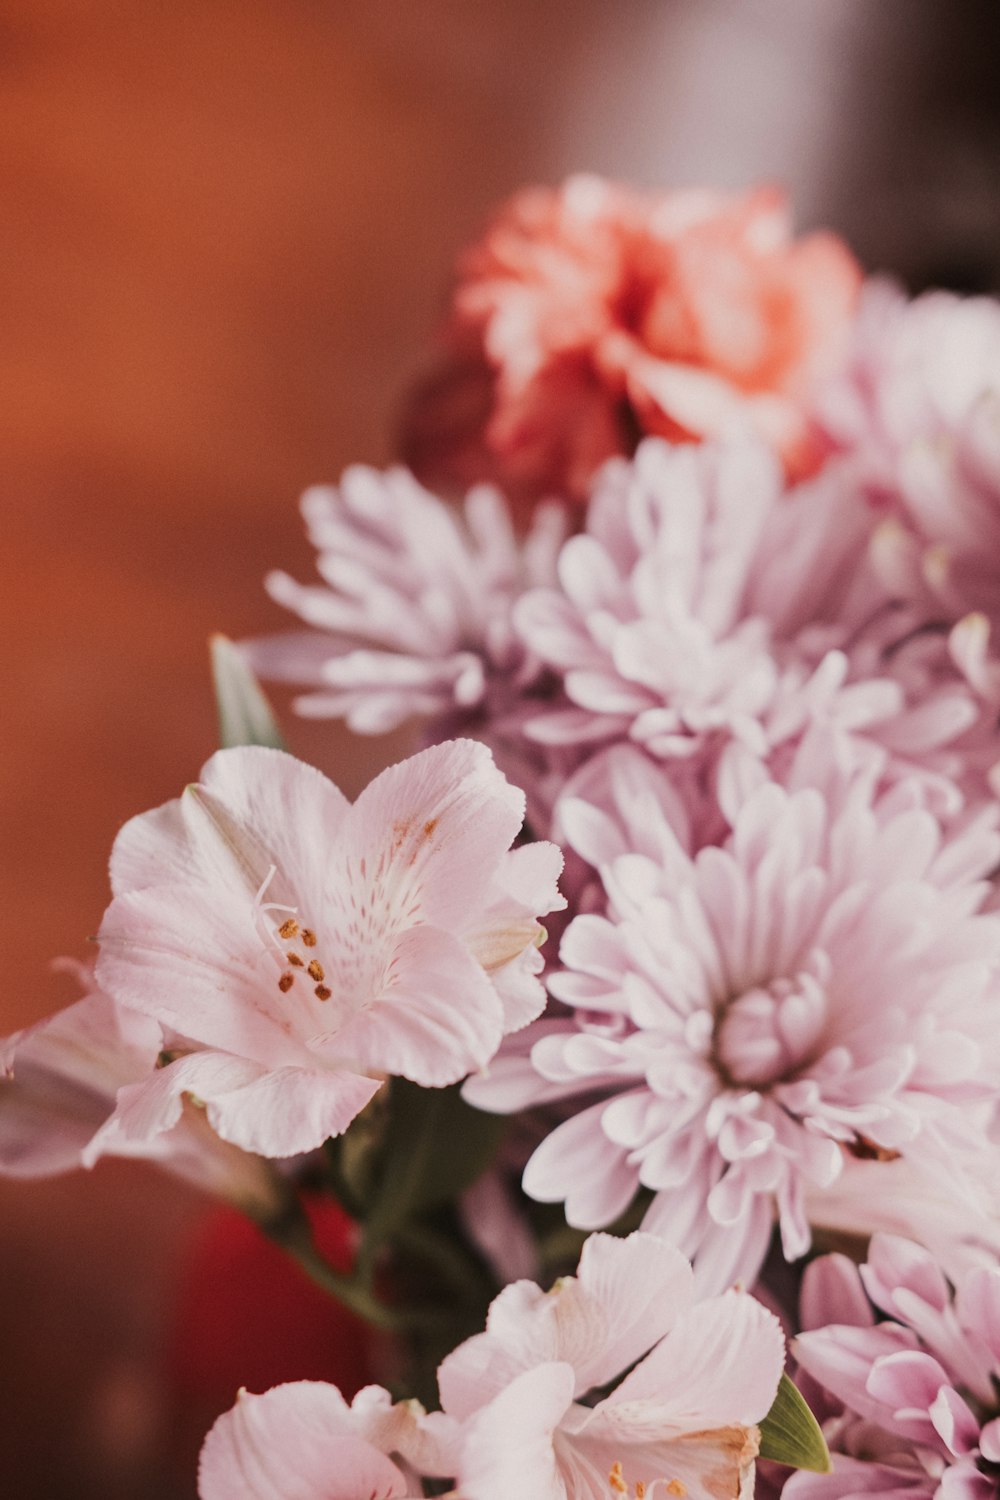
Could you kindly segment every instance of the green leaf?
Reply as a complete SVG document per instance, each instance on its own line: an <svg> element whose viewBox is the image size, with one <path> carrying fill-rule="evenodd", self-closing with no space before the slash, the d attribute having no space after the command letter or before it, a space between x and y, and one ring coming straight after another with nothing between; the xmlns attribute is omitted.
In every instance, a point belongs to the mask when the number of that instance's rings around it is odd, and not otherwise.
<svg viewBox="0 0 1000 1500"><path fill-rule="evenodd" d="M768 1414L760 1424L761 1441L760 1456L794 1468L820 1473L830 1473L832 1465L825 1440L815 1417L799 1391L786 1374L782 1374L776 1397Z"/></svg>
<svg viewBox="0 0 1000 1500"><path fill-rule="evenodd" d="M209 641L220 731L221 745L225 748L247 745L259 745L282 749L286 748L269 704L254 675L238 648L225 635L217 634Z"/></svg>

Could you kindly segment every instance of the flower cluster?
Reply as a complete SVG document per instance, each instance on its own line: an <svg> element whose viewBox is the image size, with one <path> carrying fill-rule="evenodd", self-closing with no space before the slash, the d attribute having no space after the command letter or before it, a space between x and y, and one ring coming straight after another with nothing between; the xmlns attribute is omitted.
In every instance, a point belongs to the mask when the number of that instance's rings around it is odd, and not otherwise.
<svg viewBox="0 0 1000 1500"><path fill-rule="evenodd" d="M750 1496L756 1455L823 1469L820 1430L783 1446L767 1423L784 1362L780 1327L749 1287L796 1331L797 1378L825 1425L833 1472L766 1478L795 1500L878 1492L976 1500L1000 1494L1000 898L1000 305L870 283L832 235L793 240L780 195L644 194L578 178L516 197L463 262L438 375L416 396L408 436L421 480L473 484L460 509L401 469L355 468L302 502L320 582L272 574L267 588L305 627L244 644L244 661L265 677L300 684L297 710L372 735L413 723L424 748L374 779L353 806L318 772L247 734L213 756L182 797L125 825L111 854L111 900L83 1001L3 1046L0 1168L27 1176L118 1154L149 1156L244 1204L349 1306L390 1336L421 1404L302 1382L240 1399L205 1442L202 1496L415 1496L450 1485L465 1500ZM296 1219L297 1184L323 1182L360 1224L352 1273L318 1265ZM802 1313L791 1295L803 1261L832 1237L861 1253L876 1234L860 1272L841 1257L808 1265Z"/></svg>

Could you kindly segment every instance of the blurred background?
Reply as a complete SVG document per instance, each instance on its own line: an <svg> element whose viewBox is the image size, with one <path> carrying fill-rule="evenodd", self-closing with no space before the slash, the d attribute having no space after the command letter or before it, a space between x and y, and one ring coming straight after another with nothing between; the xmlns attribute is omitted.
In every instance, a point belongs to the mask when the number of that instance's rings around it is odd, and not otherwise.
<svg viewBox="0 0 1000 1500"><path fill-rule="evenodd" d="M989 291L1000 284L1000 6L980 0L420 0L5 0L0 10L0 478L4 574L0 782L3 936L2 1035L73 999L72 984L46 967L52 954L85 955L106 900L106 853L126 817L177 794L215 745L204 642L216 628L237 637L282 624L260 585L269 566L308 574L295 497L308 482L335 478L347 461L390 459L395 416L442 309L454 256L494 203L521 185L587 168L650 186L788 184L802 229L827 224L846 236L867 268L890 270L911 285ZM0 1451L10 1500L192 1500L197 1436L215 1413L177 1389L178 1339L214 1338L203 1289L191 1295L192 1255L204 1255L205 1203L152 1171L112 1164L85 1175L39 1184L0 1183ZM388 745L353 746L330 726L287 724L293 748L332 772L352 795L389 755ZM227 1243L210 1264L225 1279L242 1250Z"/></svg>

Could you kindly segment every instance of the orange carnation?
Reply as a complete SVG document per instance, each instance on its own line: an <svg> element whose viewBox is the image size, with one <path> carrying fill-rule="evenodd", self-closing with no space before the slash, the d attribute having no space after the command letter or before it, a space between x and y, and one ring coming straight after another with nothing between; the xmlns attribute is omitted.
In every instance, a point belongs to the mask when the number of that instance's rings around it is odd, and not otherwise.
<svg viewBox="0 0 1000 1500"><path fill-rule="evenodd" d="M771 187L733 196L698 190L648 195L589 176L576 176L557 189L531 188L514 196L460 262L457 286L443 336L444 360L413 400L405 436L406 457L426 482L462 486L484 479L496 480L523 504L548 493L582 499L596 468L609 456L632 453L641 437L651 433L679 441L698 441L751 427L777 450L791 478L815 469L822 455L806 409L817 379L836 361L860 291L861 269L838 237L822 231L794 241L785 196Z"/></svg>

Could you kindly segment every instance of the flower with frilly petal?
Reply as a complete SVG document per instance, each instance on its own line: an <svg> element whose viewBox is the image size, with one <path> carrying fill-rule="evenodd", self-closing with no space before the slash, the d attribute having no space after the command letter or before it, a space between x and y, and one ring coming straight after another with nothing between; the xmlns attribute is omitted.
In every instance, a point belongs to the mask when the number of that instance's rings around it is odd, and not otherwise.
<svg viewBox="0 0 1000 1500"><path fill-rule="evenodd" d="M428 1087L449 1085L490 1060L505 1033L529 1022L543 1005L538 915L562 904L555 885L562 856L548 843L509 850L523 818L524 795L504 780L484 746L458 741L431 748L380 774L352 806L324 775L280 751L249 747L218 752L180 799L133 820L119 833L110 862L114 897L99 931L98 979L118 1003L150 1016L181 1037L176 1058L149 1082L122 1090L111 1129L142 1140L172 1126L188 1094L204 1102L210 1123L225 1139L266 1156L296 1155L343 1131L391 1073Z"/></svg>
<svg viewBox="0 0 1000 1500"><path fill-rule="evenodd" d="M262 638L245 646L253 665L265 676L309 685L312 691L297 700L296 709L306 716L343 718L355 733L383 733L416 716L471 722L488 713L495 693L529 688L538 672L510 625L511 606L524 589L553 581L556 555L567 531L563 512L556 506L540 508L525 539L516 539L503 498L485 485L470 492L460 517L401 468L381 472L359 465L346 469L338 487L315 487L303 495L302 508L322 582L308 587L277 571L266 580L272 598L304 619L310 631Z"/></svg>
<svg viewBox="0 0 1000 1500"><path fill-rule="evenodd" d="M349 1408L335 1388L303 1381L240 1400L216 1425L204 1445L200 1468L201 1500L273 1500L274 1496L324 1500L332 1494L352 1500L422 1494L418 1476L449 1477L464 1500L603 1500L652 1494L654 1487L693 1500L751 1496L760 1422L772 1405L784 1363L784 1336L774 1315L742 1291L696 1301L691 1267L677 1251L654 1235L636 1233L623 1240L595 1234L584 1245L577 1275L563 1278L547 1293L528 1280L509 1284L490 1306L485 1331L459 1344L437 1372L443 1412L428 1415L414 1402L392 1404L377 1386L361 1391Z"/></svg>
<svg viewBox="0 0 1000 1500"><path fill-rule="evenodd" d="M807 1330L794 1341L799 1367L832 1398L832 1413L823 1425L833 1457L833 1472L827 1475L793 1475L782 1492L792 1500L843 1500L867 1492L934 1500L996 1500L1000 1489L1000 1273L996 1264L967 1271L953 1291L932 1255L910 1240L877 1234L860 1269L842 1256L825 1257L808 1267L803 1292L803 1315Z"/></svg>
<svg viewBox="0 0 1000 1500"><path fill-rule="evenodd" d="M696 759L700 776L715 780L728 817L748 786L781 776L812 726L836 739L845 765L874 765L887 779L920 773L952 812L963 803L957 782L965 767L955 743L982 720L980 707L945 655L941 640L913 639L913 621L895 607L865 562L874 519L837 471L788 493L766 448L746 443L679 449L648 439L631 464L610 465L596 484L584 531L565 543L558 560L558 587L530 590L515 607L515 620L528 650L559 676L565 701L524 719L524 733L545 746L591 747L625 738L664 760Z"/></svg>
<svg viewBox="0 0 1000 1500"><path fill-rule="evenodd" d="M924 618L949 626L952 657L976 689L993 704L1000 702L1000 669L995 638L1000 626L1000 343L1000 304L984 297L966 298L935 291L910 301L889 284L875 283L865 292L848 361L820 394L817 415L882 522L873 552L887 588L919 609Z"/></svg>
<svg viewBox="0 0 1000 1500"><path fill-rule="evenodd" d="M491 1305L485 1332L469 1339L445 1359L438 1374L443 1410L461 1424L457 1492L471 1500L506 1500L513 1492L530 1500L603 1500L662 1491L696 1500L751 1494L759 1424L773 1401L784 1362L784 1339L776 1317L741 1291L697 1302L689 1263L657 1236L636 1232L624 1240L593 1234L584 1246L577 1275L560 1280L548 1294L526 1280L509 1285ZM603 1392L615 1387L594 1403L587 1392Z"/></svg>
<svg viewBox="0 0 1000 1500"><path fill-rule="evenodd" d="M448 483L492 479L527 503L546 493L582 498L596 469L609 457L630 454L643 434L690 442L749 428L778 452L789 471L804 472L818 460L806 408L815 381L836 362L856 301L861 271L845 246L832 235L819 232L794 241L785 197L772 187L732 196L702 190L647 194L581 174L558 187L523 190L501 209L482 240L464 255L445 336L442 369L415 395L404 446L417 472Z"/></svg>
<svg viewBox="0 0 1000 1500"><path fill-rule="evenodd" d="M655 1195L644 1222L692 1255L706 1284L717 1286L757 1272L777 1216L787 1259L799 1258L810 1246L809 1211L821 1213L823 1190L837 1183L847 1155L911 1157L937 1175L945 1192L973 1195L962 1169L982 1148L990 1100L997 1099L1000 916L981 911L1000 849L996 830L981 819L948 840L931 814L895 795L875 799L863 778L832 803L814 788L791 793L771 783L748 796L725 843L687 851L662 817L656 834L664 853L614 852L600 871L608 912L578 915L567 929L549 991L573 1012L539 1022L534 1041L465 1086L472 1103L502 1111L546 1098L577 1107L536 1149L524 1174L525 1191L541 1201L565 1201L569 1221L585 1229L613 1223L642 1185ZM595 813L569 807L561 813L572 844L577 824L591 849L599 844Z"/></svg>

